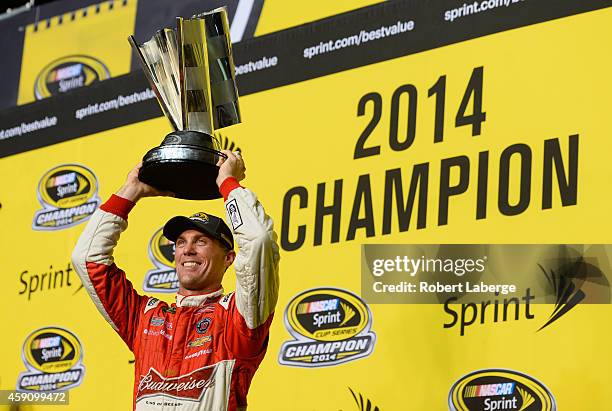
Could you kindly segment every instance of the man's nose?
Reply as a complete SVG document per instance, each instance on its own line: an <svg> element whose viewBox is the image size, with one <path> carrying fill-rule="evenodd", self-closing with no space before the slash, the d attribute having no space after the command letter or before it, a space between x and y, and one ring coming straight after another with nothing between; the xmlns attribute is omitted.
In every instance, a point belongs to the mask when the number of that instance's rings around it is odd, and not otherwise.
<svg viewBox="0 0 612 411"><path fill-rule="evenodd" d="M183 254L185 254L190 255L195 253L195 244L189 241L185 243L183 249Z"/></svg>

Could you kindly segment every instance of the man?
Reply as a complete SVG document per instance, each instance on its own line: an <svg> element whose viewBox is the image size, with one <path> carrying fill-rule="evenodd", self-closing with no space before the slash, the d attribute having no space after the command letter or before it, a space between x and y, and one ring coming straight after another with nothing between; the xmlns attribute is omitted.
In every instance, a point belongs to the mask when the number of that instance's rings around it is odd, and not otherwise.
<svg viewBox="0 0 612 411"><path fill-rule="evenodd" d="M175 244L175 262L179 285L175 304L169 305L155 298L139 295L126 278L125 273L115 265L112 255L121 232L127 228L128 213L142 197L168 195L138 180L139 165L130 172L124 185L90 219L73 252L73 264L96 307L134 353L136 359L133 408L137 410L246 410L246 397L251 380L266 352L269 330L278 293L278 249L272 221L251 191L240 186L238 181L245 177L245 166L240 154L225 150L228 157L220 166L217 182L228 211L232 205L232 231L220 218L203 213L197 213L190 217L175 216L164 225L164 235ZM224 272L234 262L237 280L235 292L224 296L221 284ZM239 247L239 252L235 254L233 234Z"/></svg>

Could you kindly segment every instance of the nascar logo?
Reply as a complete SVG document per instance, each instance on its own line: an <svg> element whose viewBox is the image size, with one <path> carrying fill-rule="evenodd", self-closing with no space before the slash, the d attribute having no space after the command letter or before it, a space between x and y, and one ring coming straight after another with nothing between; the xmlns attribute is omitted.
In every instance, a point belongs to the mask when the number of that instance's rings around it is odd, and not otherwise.
<svg viewBox="0 0 612 411"><path fill-rule="evenodd" d="M88 220L101 203L98 193L98 180L94 173L86 167L78 164L64 164L53 168L45 173L38 184L37 195L39 201L43 208L36 212L32 224L32 230L59 230L71 227Z"/></svg>

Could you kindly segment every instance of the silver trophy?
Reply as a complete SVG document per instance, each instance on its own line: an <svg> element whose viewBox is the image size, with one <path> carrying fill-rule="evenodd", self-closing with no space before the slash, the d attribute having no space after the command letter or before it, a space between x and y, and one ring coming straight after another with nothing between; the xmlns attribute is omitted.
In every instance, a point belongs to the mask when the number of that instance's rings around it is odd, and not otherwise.
<svg viewBox="0 0 612 411"><path fill-rule="evenodd" d="M177 29L167 28L157 31L150 40L139 46L132 35L128 40L139 57L144 72L165 115L169 120L174 130L164 138L161 145L150 150L145 154L139 176L140 180L159 189L174 192L177 198L192 199L211 199L220 197L216 182L219 161L226 156L220 152L220 144L213 134L215 130L241 122L227 13L224 7L212 11L196 15L189 19L177 17Z"/></svg>

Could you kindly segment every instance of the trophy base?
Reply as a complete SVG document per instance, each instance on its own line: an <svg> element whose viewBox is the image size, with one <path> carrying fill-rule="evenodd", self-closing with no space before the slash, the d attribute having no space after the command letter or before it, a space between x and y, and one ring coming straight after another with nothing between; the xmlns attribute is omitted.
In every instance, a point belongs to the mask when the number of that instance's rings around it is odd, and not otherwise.
<svg viewBox="0 0 612 411"><path fill-rule="evenodd" d="M215 149L214 138L206 133L188 130L173 132L167 135L160 146L152 149L144 156L142 165L139 175L140 180L160 190L173 192L177 198L193 200L208 200L222 197L216 183L219 169L217 165L220 159L227 156Z"/></svg>

